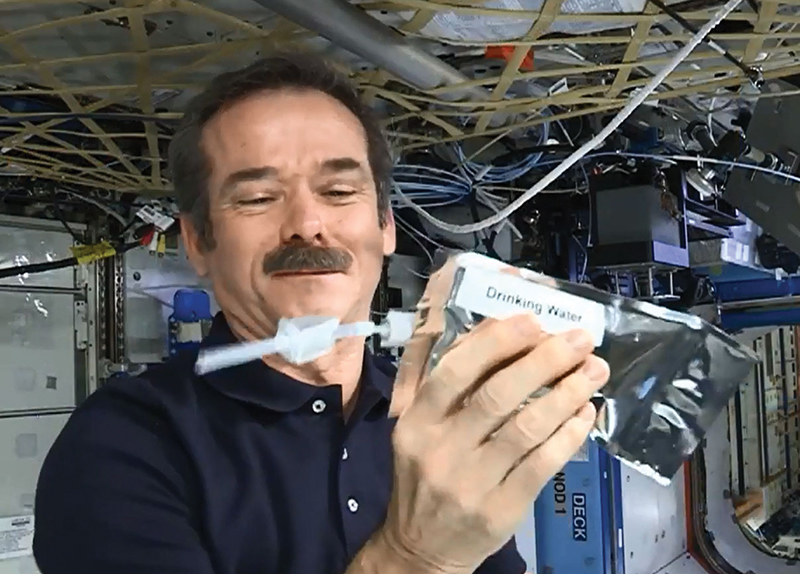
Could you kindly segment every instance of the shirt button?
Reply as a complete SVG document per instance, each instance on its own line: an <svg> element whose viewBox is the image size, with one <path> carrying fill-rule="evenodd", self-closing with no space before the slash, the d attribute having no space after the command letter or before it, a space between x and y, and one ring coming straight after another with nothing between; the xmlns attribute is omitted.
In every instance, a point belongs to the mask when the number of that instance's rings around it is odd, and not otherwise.
<svg viewBox="0 0 800 574"><path fill-rule="evenodd" d="M347 503L349 509L351 513L356 513L358 509L359 506L357 500L353 498L349 498Z"/></svg>
<svg viewBox="0 0 800 574"><path fill-rule="evenodd" d="M316 399L312 404L312 409L314 413L319 414L323 412L324 411L326 407L326 403L322 400L320 399Z"/></svg>
<svg viewBox="0 0 800 574"><path fill-rule="evenodd" d="M347 460L349 455L348 456L348 452L346 448L344 448L343 451L342 456L342 460Z"/></svg>

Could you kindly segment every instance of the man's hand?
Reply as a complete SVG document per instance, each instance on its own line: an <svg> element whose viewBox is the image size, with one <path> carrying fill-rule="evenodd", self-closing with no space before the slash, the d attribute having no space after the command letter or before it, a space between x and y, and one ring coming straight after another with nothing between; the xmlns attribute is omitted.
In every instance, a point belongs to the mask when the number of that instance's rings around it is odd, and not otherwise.
<svg viewBox="0 0 800 574"><path fill-rule="evenodd" d="M394 434L395 462L394 492L385 524L374 539L385 559L419 573L469 574L510 539L531 504L548 480L561 469L583 444L597 416L589 400L609 379L608 364L591 354L593 347L589 333L575 331L556 336L543 335L534 317L523 315L500 321L486 320L446 352L406 411L399 419ZM550 391L520 407L533 392L551 385Z"/></svg>

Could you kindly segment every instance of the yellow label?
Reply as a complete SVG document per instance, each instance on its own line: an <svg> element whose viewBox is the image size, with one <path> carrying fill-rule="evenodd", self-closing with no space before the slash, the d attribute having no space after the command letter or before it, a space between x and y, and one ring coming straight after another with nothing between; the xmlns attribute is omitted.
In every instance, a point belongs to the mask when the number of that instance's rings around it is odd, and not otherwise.
<svg viewBox="0 0 800 574"><path fill-rule="evenodd" d="M116 252L115 248L107 241L103 241L99 243L91 245L83 245L75 246L70 248L73 255L81 265L105 258L114 256Z"/></svg>

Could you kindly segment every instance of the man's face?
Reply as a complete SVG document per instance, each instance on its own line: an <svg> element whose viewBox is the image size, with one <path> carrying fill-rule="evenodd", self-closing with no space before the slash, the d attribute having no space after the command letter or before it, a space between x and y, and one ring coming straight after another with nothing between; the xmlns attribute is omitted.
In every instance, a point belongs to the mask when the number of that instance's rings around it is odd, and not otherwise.
<svg viewBox="0 0 800 574"><path fill-rule="evenodd" d="M318 91L262 91L219 112L204 128L202 144L211 165L209 185L210 217L216 246L204 251L190 225L181 226L189 257L199 274L210 277L216 300L236 330L248 337L271 336L279 318L312 315L336 316L344 322L368 319L371 301L380 278L384 256L391 254L395 247L395 228L390 213L385 226L380 227L376 189L370 166L365 132L358 119L341 103Z"/></svg>

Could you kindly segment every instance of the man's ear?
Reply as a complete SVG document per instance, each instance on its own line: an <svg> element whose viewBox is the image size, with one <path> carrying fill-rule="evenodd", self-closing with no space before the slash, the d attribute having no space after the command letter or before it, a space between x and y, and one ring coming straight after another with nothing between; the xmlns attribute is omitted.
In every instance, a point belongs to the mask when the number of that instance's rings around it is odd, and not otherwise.
<svg viewBox="0 0 800 574"><path fill-rule="evenodd" d="M386 213L384 226L382 230L383 236L383 250L384 256L389 256L395 253L396 247L396 225L392 210L389 208Z"/></svg>
<svg viewBox="0 0 800 574"><path fill-rule="evenodd" d="M199 277L206 277L208 274L208 266L206 258L206 252L202 243L202 240L198 232L188 216L180 215L180 223L181 237L189 260Z"/></svg>

